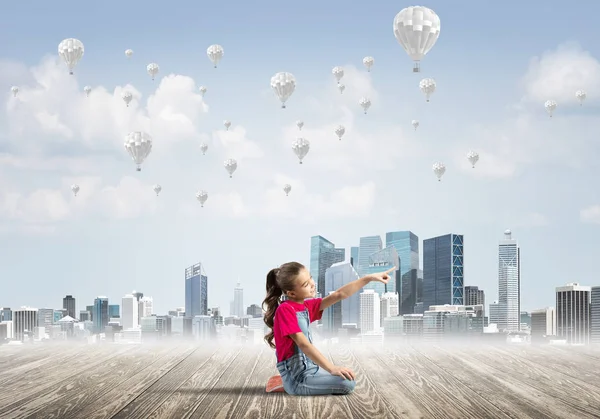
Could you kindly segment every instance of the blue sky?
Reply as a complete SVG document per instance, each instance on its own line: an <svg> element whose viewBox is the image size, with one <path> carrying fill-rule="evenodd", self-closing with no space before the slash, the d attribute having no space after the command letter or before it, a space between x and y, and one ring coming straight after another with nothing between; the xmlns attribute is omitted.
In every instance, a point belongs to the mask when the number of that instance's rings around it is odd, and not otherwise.
<svg viewBox="0 0 600 419"><path fill-rule="evenodd" d="M134 288L154 297L157 313L184 305L183 268L202 260L209 276L209 306L219 305L227 312L238 277L245 289L245 304L262 301L266 271L287 260L309 261L310 235L320 234L348 249L362 236L410 229L422 239L452 232L465 235L465 283L484 287L489 303L497 297L497 244L508 227L522 246L522 306L527 310L553 305L555 287L571 281L600 286L595 264L600 198L596 181L600 148L597 139L600 70L595 17L600 5L590 1L566 8L564 2L546 1L543 6L517 2L428 2L442 20L441 37L422 63L422 75L411 73L412 64L392 34L392 20L404 5L396 2L306 2L293 6L275 2L222 2L209 7L193 2L177 2L177 6L151 1L133 5L123 2L106 1L96 5L36 2L36 14L22 4L6 5L0 38L13 40L0 48L0 89L6 93L0 120L0 278L4 278L0 306L60 307L64 294L74 294L80 309L101 294L118 301ZM137 173L121 146L124 134L150 127L156 144L141 173ZM71 78L55 57L59 41L73 36L85 43L86 53ZM291 71L299 85L283 112L269 88L269 78L278 71ZM305 120L304 134L313 144L303 166L298 165L290 149L297 119ZM421 77L434 77L439 87L427 105L417 87ZM226 56L215 71L204 53L211 43L223 44ZM347 90L342 97L336 90L331 67L344 66ZM121 85L132 83L137 97L127 111L120 99ZM221 164L229 156L239 159L238 172L229 180ZM436 182L430 166L436 161L444 161L448 169L442 182ZM548 119L542 104L552 97L560 104L554 117ZM202 212L194 198L197 189L207 189L210 197ZM368 115L363 115L356 101L363 94L374 102ZM464 157L471 147L482 155L474 171ZM337 123L346 124L347 135L340 143L330 133ZM144 68L154 60L162 69L153 83ZM586 89L589 98L581 108L574 101L574 90ZM360 62L366 54L375 57L374 69L368 75ZM207 85L206 108L198 105L198 85ZM83 187L77 200L70 196L69 185L75 181ZM288 200L280 189L283 181L294 185ZM159 182L164 189L157 200L150 187ZM232 120L232 133L223 132L222 119ZM21 86L18 102L10 94L11 85ZM197 150L201 141L210 143L206 157ZM176 115L188 121L180 126L168 119ZM95 88L89 99L83 95L83 85ZM422 123L415 133L409 125L413 118ZM130 61L123 54L128 47L135 51Z"/></svg>

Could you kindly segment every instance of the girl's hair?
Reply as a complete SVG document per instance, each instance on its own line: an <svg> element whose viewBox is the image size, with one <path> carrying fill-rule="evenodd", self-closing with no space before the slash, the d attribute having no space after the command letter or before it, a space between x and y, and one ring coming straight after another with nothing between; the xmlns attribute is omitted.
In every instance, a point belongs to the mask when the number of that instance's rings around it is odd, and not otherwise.
<svg viewBox="0 0 600 419"><path fill-rule="evenodd" d="M284 292L291 291L295 288L295 279L302 269L305 269L304 265L297 262L288 262L277 268L272 269L267 275L266 282L266 290L267 294L261 306L265 311L264 318L264 322L271 330L264 338L271 348L275 348L273 331L275 312L280 303L280 298Z"/></svg>

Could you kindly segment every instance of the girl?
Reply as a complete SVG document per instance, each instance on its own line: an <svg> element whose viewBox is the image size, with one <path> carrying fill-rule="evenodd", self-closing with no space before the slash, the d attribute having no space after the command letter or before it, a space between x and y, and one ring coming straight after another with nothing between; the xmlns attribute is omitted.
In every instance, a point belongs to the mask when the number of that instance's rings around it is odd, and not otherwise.
<svg viewBox="0 0 600 419"><path fill-rule="evenodd" d="M384 272L368 275L345 285L324 298L313 298L315 294L315 284L309 272L302 264L295 262L288 262L270 271L267 276L266 287L267 295L262 305L265 310L264 322L272 331L265 336L265 341L276 350L277 364L285 392L294 395L313 395L350 394L355 386L355 374L350 368L333 365L312 343L312 337L309 324L321 318L324 309L356 293L370 282L377 281L387 284L390 278L388 274L397 268L395 267ZM280 298L284 293L289 299L280 303Z"/></svg>

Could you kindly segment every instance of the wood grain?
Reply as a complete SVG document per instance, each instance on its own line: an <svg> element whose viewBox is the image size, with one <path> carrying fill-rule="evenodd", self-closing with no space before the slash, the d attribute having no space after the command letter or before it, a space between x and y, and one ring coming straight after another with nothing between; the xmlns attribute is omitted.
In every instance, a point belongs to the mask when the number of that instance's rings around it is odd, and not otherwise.
<svg viewBox="0 0 600 419"><path fill-rule="evenodd" d="M267 378L277 373L274 352L265 346L214 346L193 342L166 345L129 345L107 344L60 346L30 345L0 349L0 417L15 418L80 419L141 417L145 419L180 418L295 418L302 419L323 418L433 418L479 418L585 419L600 417L600 352L595 348L541 346L476 346L397 344L381 348L316 345L335 364L352 368L357 376L356 390L350 395L305 397L265 392Z"/></svg>

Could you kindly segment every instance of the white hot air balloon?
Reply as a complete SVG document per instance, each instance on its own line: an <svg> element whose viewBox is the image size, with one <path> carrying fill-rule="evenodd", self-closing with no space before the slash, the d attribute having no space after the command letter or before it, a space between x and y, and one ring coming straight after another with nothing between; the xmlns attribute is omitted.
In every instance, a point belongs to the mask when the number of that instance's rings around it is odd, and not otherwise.
<svg viewBox="0 0 600 419"><path fill-rule="evenodd" d="M123 91L121 96L127 107L129 107L129 103L132 101L133 97L132 93L128 91Z"/></svg>
<svg viewBox="0 0 600 419"><path fill-rule="evenodd" d="M229 120L225 120L224 119L223 124L225 127L227 131L228 131L231 125L231 122Z"/></svg>
<svg viewBox="0 0 600 419"><path fill-rule="evenodd" d="M363 64L366 68L369 73L374 64L374 58L370 56L367 56L363 58Z"/></svg>
<svg viewBox="0 0 600 419"><path fill-rule="evenodd" d="M17 96L19 92L19 87L17 86L12 86L11 89L11 91L13 95L13 97L17 97Z"/></svg>
<svg viewBox="0 0 600 419"><path fill-rule="evenodd" d="M477 163L479 159L479 155L477 152L473 151L469 151L469 152L467 155L467 159L470 163L472 166L472 168L475 168L475 164Z"/></svg>
<svg viewBox="0 0 600 419"><path fill-rule="evenodd" d="M283 187L283 191L285 192L286 196L289 196L289 194L292 188L290 184L285 184Z"/></svg>
<svg viewBox="0 0 600 419"><path fill-rule="evenodd" d="M338 84L339 84L344 75L344 69L341 67L337 66L332 69L332 73L336 80Z"/></svg>
<svg viewBox="0 0 600 419"><path fill-rule="evenodd" d="M429 102L430 100L430 96L435 92L436 88L436 83L434 79L430 78L425 78L420 81L419 86L419 87L421 91L425 96L426 97L426 101Z"/></svg>
<svg viewBox="0 0 600 419"><path fill-rule="evenodd" d="M302 161L308 153L310 149L310 142L304 138L297 138L292 144L292 149L294 153L295 153L299 160L299 163L302 164L303 162Z"/></svg>
<svg viewBox="0 0 600 419"><path fill-rule="evenodd" d="M342 125L338 125L335 129L335 133L341 142L341 140L342 138L345 133L345 127Z"/></svg>
<svg viewBox="0 0 600 419"><path fill-rule="evenodd" d="M415 131L416 131L420 124L418 120L412 120L411 124L413 127Z"/></svg>
<svg viewBox="0 0 600 419"><path fill-rule="evenodd" d="M156 194L156 196L158 196L162 190L162 189L161 185L157 184L153 186L153 189Z"/></svg>
<svg viewBox="0 0 600 419"><path fill-rule="evenodd" d="M546 111L549 115L551 118L553 115L553 113L557 106L557 105L556 101L552 100L547 100L544 105Z"/></svg>
<svg viewBox="0 0 600 419"><path fill-rule="evenodd" d="M80 189L79 185L75 184L74 184L72 185L71 186L71 190L75 197L77 195L80 190Z"/></svg>
<svg viewBox="0 0 600 419"><path fill-rule="evenodd" d="M204 98L205 95L207 91L207 88L204 86L200 86L199 89L200 93L202 98Z"/></svg>
<svg viewBox="0 0 600 419"><path fill-rule="evenodd" d="M203 155L205 155L207 150L208 150L208 145L206 143L202 143L200 146L200 149Z"/></svg>
<svg viewBox="0 0 600 419"><path fill-rule="evenodd" d="M582 105L585 100L587 96L586 92L582 90L577 90L579 91L576 91L575 95L580 104L581 107Z"/></svg>
<svg viewBox="0 0 600 419"><path fill-rule="evenodd" d="M298 127L299 131L301 131L304 125L304 122L302 120L298 120L297 122L296 120L296 126Z"/></svg>
<svg viewBox="0 0 600 419"><path fill-rule="evenodd" d="M440 181L446 170L446 168L444 164L440 162L436 162L438 163L434 163L432 169L435 175L437 176L438 180L439 181Z"/></svg>
<svg viewBox="0 0 600 419"><path fill-rule="evenodd" d="M296 87L296 80L293 74L286 72L279 72L271 78L270 84L275 94L282 103L281 107L285 109L286 107L285 103L291 96L294 92Z"/></svg>
<svg viewBox="0 0 600 419"><path fill-rule="evenodd" d="M370 99L364 97L359 100L359 105L363 108L364 112L364 114L367 114L367 112L371 105L371 103Z"/></svg>
<svg viewBox="0 0 600 419"><path fill-rule="evenodd" d="M126 57L129 58L133 55L133 50L131 49L126 49L125 52Z"/></svg>
<svg viewBox="0 0 600 419"><path fill-rule="evenodd" d="M440 33L440 19L434 11L428 8L420 6L411 6L400 11L395 17L393 23L393 32L398 42L414 62L413 72L420 72L420 62L436 43Z"/></svg>
<svg viewBox="0 0 600 419"><path fill-rule="evenodd" d="M340 90L340 94L344 94L343 93L345 89L346 88L344 84L338 84L338 87L337 85L339 92Z"/></svg>
<svg viewBox="0 0 600 419"><path fill-rule="evenodd" d="M154 80L156 75L159 73L160 69L159 65L156 63L151 63L147 65L147 73L151 76L152 80Z"/></svg>
<svg viewBox="0 0 600 419"><path fill-rule="evenodd" d="M231 179L233 174L236 171L237 167L237 161L234 159L228 159L224 161L224 167L230 176Z"/></svg>
<svg viewBox="0 0 600 419"><path fill-rule="evenodd" d="M69 74L73 75L73 70L78 63L84 55L84 46L82 42L76 39L72 38L68 38L60 42L58 46L58 53L60 57L65 63L69 70Z"/></svg>
<svg viewBox="0 0 600 419"><path fill-rule="evenodd" d="M208 194L206 191L202 190L201 190L196 193L196 199L200 202L201 206L202 207L203 207L208 198Z"/></svg>
<svg viewBox="0 0 600 419"><path fill-rule="evenodd" d="M89 97L89 93L90 94L92 90L91 86L85 86L83 90L86 95L86 97Z"/></svg>
<svg viewBox="0 0 600 419"><path fill-rule="evenodd" d="M222 46L217 44L216 44L209 46L207 49L207 55L210 60L213 64L216 69L218 65L224 55L224 50Z"/></svg>
<svg viewBox="0 0 600 419"><path fill-rule="evenodd" d="M129 154L137 166L137 171L141 171L141 165L150 153L152 149L152 137L148 134L144 132L135 131L129 133L126 137L124 145L126 150Z"/></svg>

